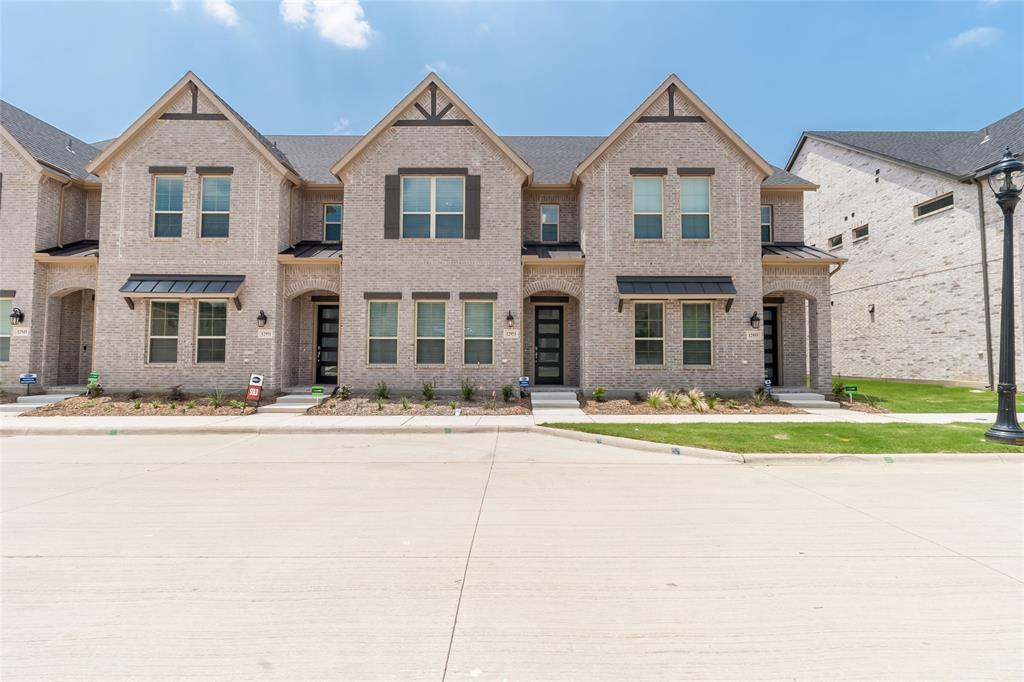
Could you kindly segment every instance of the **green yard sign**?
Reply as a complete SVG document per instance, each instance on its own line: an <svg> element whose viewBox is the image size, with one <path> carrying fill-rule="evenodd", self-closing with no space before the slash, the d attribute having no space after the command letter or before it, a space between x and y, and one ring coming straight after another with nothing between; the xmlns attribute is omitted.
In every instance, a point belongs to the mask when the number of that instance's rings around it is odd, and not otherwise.
<svg viewBox="0 0 1024 682"><path fill-rule="evenodd" d="M98 372L92 371L87 376L88 383L95 383L99 381L100 376Z"/></svg>
<svg viewBox="0 0 1024 682"><path fill-rule="evenodd" d="M311 394L315 396L322 396L324 393L324 387L319 385L315 385L311 387Z"/></svg>
<svg viewBox="0 0 1024 682"><path fill-rule="evenodd" d="M845 385L844 387L844 391L850 394L852 394L858 391L859 387L855 385Z"/></svg>

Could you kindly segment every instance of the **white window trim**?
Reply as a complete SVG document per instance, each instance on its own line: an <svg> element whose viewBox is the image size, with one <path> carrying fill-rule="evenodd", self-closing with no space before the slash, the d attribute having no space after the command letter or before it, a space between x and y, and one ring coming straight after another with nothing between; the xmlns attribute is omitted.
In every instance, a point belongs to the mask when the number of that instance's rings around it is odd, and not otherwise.
<svg viewBox="0 0 1024 682"><path fill-rule="evenodd" d="M325 202L322 207L323 209L322 214L323 238L324 242L331 243L340 243L344 239L332 240L327 239L327 230L328 224L336 224L327 222L327 211L329 206L337 206L341 208L342 212L342 220L337 223L339 226L339 236L343 238L343 230L344 210L342 202Z"/></svg>
<svg viewBox="0 0 1024 682"><path fill-rule="evenodd" d="M367 334L366 353L365 355L368 366L385 368L392 367L397 367L399 364L399 348L398 340L400 336L401 318L400 301L394 300L375 299L367 301ZM396 310L396 325L395 336L371 336L371 311L373 303L395 304ZM370 344L371 340L393 340L396 342L396 361L393 363L383 363L370 361ZM339 332L340 330L340 316L339 318Z"/></svg>
<svg viewBox="0 0 1024 682"><path fill-rule="evenodd" d="M768 243L774 242L774 206L770 204L761 204L759 208L763 209L765 208L769 209L769 221L767 225L769 229L769 240L765 242L762 237L762 243ZM760 227L763 229L766 224L761 220L759 216Z"/></svg>
<svg viewBox="0 0 1024 682"><path fill-rule="evenodd" d="M715 358L715 325L714 321L715 309L714 302L709 300L682 300L680 304L681 332L682 336L681 348L682 354L682 363L685 368L704 369L714 368ZM709 313L710 333L709 337L689 337L685 336L685 305L692 305L694 304L703 304L709 306ZM688 364L685 360L685 345L686 341L710 341L710 356L708 364Z"/></svg>
<svg viewBox="0 0 1024 682"><path fill-rule="evenodd" d="M664 177L659 175L636 175L631 176L632 206L633 225L631 227L632 234L634 241L645 242L663 240L665 236L664 208L665 204L664 197ZM637 211L635 206L636 186L636 180L646 180L653 179L659 181L660 191L660 210L656 212L649 212ZM635 217L639 215L657 215L661 217L661 237L641 238L636 236Z"/></svg>
<svg viewBox="0 0 1024 682"><path fill-rule="evenodd" d="M831 236L827 238L828 250L836 250L842 248L844 242L843 233L838 233L838 234ZM838 243L834 243L832 242L838 238Z"/></svg>
<svg viewBox="0 0 1024 682"><path fill-rule="evenodd" d="M0 338L8 338L9 342L8 349L9 355L7 360L0 360L0 364L6 364L10 362L11 341L9 340L13 338L13 328L10 334L0 334ZM13 298L5 297L0 299L0 301L10 301L12 310L14 307L13 302ZM10 312L6 313L9 317Z"/></svg>
<svg viewBox="0 0 1024 682"><path fill-rule="evenodd" d="M404 175L399 178L400 193L399 200L400 216L400 239L436 239L436 219L438 215L448 216L461 215L463 219L462 230L465 239L466 217L465 209L466 203L466 176L460 175L436 175L430 176ZM463 211L457 212L437 211L436 186L438 179L457 179L462 180L463 194ZM404 211L404 180L407 178L429 179L430 183L430 211ZM430 215L430 237L405 237L404 220L406 215ZM446 240L455 238L443 238Z"/></svg>
<svg viewBox="0 0 1024 682"><path fill-rule="evenodd" d="M559 241L560 233L560 204L545 203L540 205L540 241L547 243L555 243ZM544 239L544 225L555 225L555 240L548 240ZM544 208L555 208L555 223L545 222L544 217Z"/></svg>
<svg viewBox="0 0 1024 682"><path fill-rule="evenodd" d="M447 340L447 303L443 300L419 300L414 307L414 323L415 331L414 364L422 366L442 366L446 364L448 347ZM433 336L420 336L418 328L418 307L423 304L438 304L442 305L444 325L444 333L441 337ZM418 353L418 342L421 340L441 340L443 344L442 361L439 363L420 363Z"/></svg>
<svg viewBox="0 0 1024 682"><path fill-rule="evenodd" d="M200 188L199 207L200 211L199 232L199 237L207 239L225 239L229 238L231 229L230 212L231 214L232 176L223 174L200 175ZM212 211L203 209L203 196L205 189L205 183L206 179L214 179L216 178L226 178L229 182L229 188L228 199L229 203L227 211ZM228 236L220 236L214 237L203 235L203 217L206 215L226 215L229 217L228 232Z"/></svg>
<svg viewBox="0 0 1024 682"><path fill-rule="evenodd" d="M150 299L148 309L148 314L146 322L146 360L147 364L167 366L176 365L179 358L178 347L180 338L181 308L181 299ZM176 303L178 306L178 319L179 323L178 334L171 336L163 335L153 336L152 331L153 307L154 303ZM151 339L168 339L170 338L175 339L175 359L173 362L161 361L153 361L151 358Z"/></svg>
<svg viewBox="0 0 1024 682"><path fill-rule="evenodd" d="M227 346L226 341L228 301L225 299L205 299L195 301L195 349L194 360L196 364L209 365L225 364L227 361ZM199 332L199 314L202 303L214 303L216 302L223 302L225 311L225 335L221 336L201 336ZM199 357L199 339L224 339L225 359L221 361L206 361L200 362ZM180 309L179 311L179 321L180 319Z"/></svg>
<svg viewBox="0 0 1024 682"><path fill-rule="evenodd" d="M184 179L182 175L178 175L158 174L153 176L153 214L151 234L154 238L163 239L173 239L182 237L184 226L183 216L184 210ZM157 210L157 184L160 179L182 179L182 210L177 211ZM179 226L179 235L175 237L162 236L156 234L156 216L161 214L170 215L178 215L181 219L181 223Z"/></svg>
<svg viewBox="0 0 1024 682"><path fill-rule="evenodd" d="M956 208L954 192L947 192L918 203L913 208L913 216L915 220L926 218ZM950 205L922 214L920 210L922 206L938 201L947 197L952 197L953 201Z"/></svg>
<svg viewBox="0 0 1024 682"><path fill-rule="evenodd" d="M869 224L865 223L865 224L853 228L851 233L852 237L852 242L855 243L863 241L869 238L870 235ZM866 232L861 236L857 237L857 231L862 229Z"/></svg>
<svg viewBox="0 0 1024 682"><path fill-rule="evenodd" d="M712 196L712 182L713 178L710 176L687 176L680 178L679 186L680 212L680 238L689 241L706 241L712 239L712 223L711 218ZM682 193L683 183L688 180L697 180L699 179L705 180L707 184L708 210L700 212L688 211L683 211L683 198ZM689 215L706 215L708 218L708 236L700 238L682 236L682 217Z"/></svg>
<svg viewBox="0 0 1024 682"><path fill-rule="evenodd" d="M666 348L665 343L665 313L666 307L664 301L636 301L633 305L633 329L634 333L633 356L633 364L636 369L665 367L665 352ZM636 311L638 305L660 305L662 314L662 335L659 337L640 337L636 336ZM641 364L637 363L636 345L637 340L650 341L661 341L662 345L662 362L658 364Z"/></svg>
<svg viewBox="0 0 1024 682"><path fill-rule="evenodd" d="M462 365L466 367L486 367L495 365L495 340L494 331L496 312L496 300L464 300L462 308L463 317L462 320L462 337L463 341L462 354ZM491 304L491 313L490 336L485 337L481 336L468 337L465 332L466 320L466 308L467 304L481 304ZM491 363L466 363L466 347L465 342L470 340L475 341L480 341L489 340L491 343Z"/></svg>

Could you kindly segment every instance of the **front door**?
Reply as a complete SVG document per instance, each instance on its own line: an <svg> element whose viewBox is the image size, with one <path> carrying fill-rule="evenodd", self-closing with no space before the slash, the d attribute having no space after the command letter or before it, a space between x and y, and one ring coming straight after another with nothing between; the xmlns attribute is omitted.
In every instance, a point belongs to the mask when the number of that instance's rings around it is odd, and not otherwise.
<svg viewBox="0 0 1024 682"><path fill-rule="evenodd" d="M782 385L782 377L779 352L780 352L778 317L778 306L766 306L763 310L764 354L764 378L771 381L773 387Z"/></svg>
<svg viewBox="0 0 1024 682"><path fill-rule="evenodd" d="M338 384L338 353L339 307L335 305L318 305L317 310L317 328L315 366L316 383L321 384Z"/></svg>
<svg viewBox="0 0 1024 682"><path fill-rule="evenodd" d="M535 306L535 385L550 384L559 385L563 383L564 348L563 339L563 306Z"/></svg>

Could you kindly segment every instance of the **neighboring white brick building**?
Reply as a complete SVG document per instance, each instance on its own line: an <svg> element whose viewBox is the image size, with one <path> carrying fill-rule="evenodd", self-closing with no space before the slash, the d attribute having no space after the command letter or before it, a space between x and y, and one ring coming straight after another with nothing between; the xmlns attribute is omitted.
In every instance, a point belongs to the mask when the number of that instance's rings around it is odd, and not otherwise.
<svg viewBox="0 0 1024 682"><path fill-rule="evenodd" d="M835 371L845 376L951 382L991 387L998 369L1003 226L1003 216L985 180L986 170L1001 158L1007 146L1019 155L1024 148L1024 108L980 130L963 132L808 132L803 135L786 168L820 185L820 190L807 196L805 207L807 242L850 260L832 279L832 352ZM1017 321L1024 324L1020 309L1024 286L1024 250L1019 229L1016 238ZM1024 325L1017 330L1017 367L1024 367ZM1024 213L1018 208L1017 226L1024 224Z"/></svg>
<svg viewBox="0 0 1024 682"><path fill-rule="evenodd" d="M37 371L45 385L78 384L93 369L109 389L241 387L251 370L265 374L269 388L340 382L367 389L381 380L402 391L429 381L448 391L468 379L488 392L527 375L532 383L637 391L658 387L746 393L768 377L777 385L828 389L832 363L829 344L830 274L844 259L803 245L803 195L815 186L764 161L676 77L669 77L607 137L499 137L436 74L429 75L365 136L263 136L192 73L188 73L118 138L92 147L8 105L3 110L3 178L0 220L5 238L0 298L5 322L14 306L25 313L21 324L0 329L0 384L11 386L20 372Z"/></svg>

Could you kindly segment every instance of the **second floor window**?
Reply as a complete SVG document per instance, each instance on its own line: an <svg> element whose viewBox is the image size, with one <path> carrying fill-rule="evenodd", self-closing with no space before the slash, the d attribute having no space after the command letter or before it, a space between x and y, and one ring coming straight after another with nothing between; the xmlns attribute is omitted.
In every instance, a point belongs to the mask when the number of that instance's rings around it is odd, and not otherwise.
<svg viewBox="0 0 1024 682"><path fill-rule="evenodd" d="M342 231L343 209L342 204L324 204L324 241L331 242L338 242L342 241Z"/></svg>
<svg viewBox="0 0 1024 682"><path fill-rule="evenodd" d="M710 239L710 178L686 178L681 181L681 233L683 239Z"/></svg>
<svg viewBox="0 0 1024 682"><path fill-rule="evenodd" d="M183 178L179 176L166 177L158 175L155 179L154 208L154 237L181 237L182 217Z"/></svg>
<svg viewBox="0 0 1024 682"><path fill-rule="evenodd" d="M401 236L408 238L462 239L464 235L465 209L465 178L450 176L427 177L421 176L404 176L401 183L402 199Z"/></svg>
<svg viewBox="0 0 1024 682"><path fill-rule="evenodd" d="M662 239L662 177L635 177L633 181L634 225L634 239Z"/></svg>
<svg viewBox="0 0 1024 682"><path fill-rule="evenodd" d="M557 242L559 238L559 205L541 205L541 240L545 242Z"/></svg>
<svg viewBox="0 0 1024 682"><path fill-rule="evenodd" d="M229 237L230 198L231 178L224 176L204 176L202 180L201 219L201 237Z"/></svg>
<svg viewBox="0 0 1024 682"><path fill-rule="evenodd" d="M773 242L773 207L770 205L761 205L760 210L761 242Z"/></svg>

